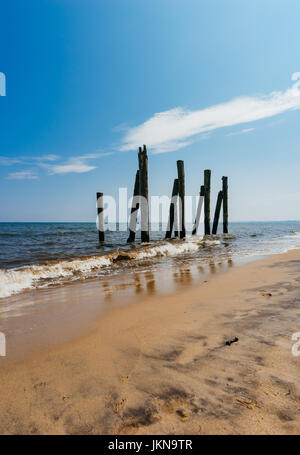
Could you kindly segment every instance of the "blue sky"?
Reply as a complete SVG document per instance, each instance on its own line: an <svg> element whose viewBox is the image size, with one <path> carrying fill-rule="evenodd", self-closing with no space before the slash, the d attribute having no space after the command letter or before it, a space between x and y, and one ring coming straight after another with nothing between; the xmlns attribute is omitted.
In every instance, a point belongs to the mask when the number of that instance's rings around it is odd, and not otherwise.
<svg viewBox="0 0 300 455"><path fill-rule="evenodd" d="M300 219L300 185L299 180L300 158L300 90L296 84L300 68L299 50L300 34L299 23L300 5L299 0L184 0L14 0L1 5L0 34L0 71L6 76L6 96L0 96L0 221L95 221L95 191L116 196L119 187L127 187L131 193L137 164L136 146L145 143L149 146L149 174L150 193L170 195L178 158L185 161L187 194L198 194L205 167L212 170L213 202L220 187L222 175L228 175L230 188L230 220L263 220Z"/></svg>

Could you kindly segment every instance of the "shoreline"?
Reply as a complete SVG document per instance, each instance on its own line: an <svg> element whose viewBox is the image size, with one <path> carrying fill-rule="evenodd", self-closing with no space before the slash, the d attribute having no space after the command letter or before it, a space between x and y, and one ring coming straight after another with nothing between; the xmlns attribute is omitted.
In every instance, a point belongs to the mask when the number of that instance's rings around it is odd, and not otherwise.
<svg viewBox="0 0 300 455"><path fill-rule="evenodd" d="M181 293L187 289L195 287L214 276L225 273L232 268L256 260L252 258L240 258L234 261L230 258L216 260L212 257L209 261L203 262L191 259L190 263L187 258L175 257L172 262L150 262L131 269L119 271L115 274L98 278L90 278L62 285L26 291L12 296L6 299L2 306L0 300L0 330L6 334L7 346L7 356L2 360L2 364L9 364L28 359L38 354L76 340L95 329L99 320L105 315L117 308L136 303L143 303L146 298L169 296Z"/></svg>
<svg viewBox="0 0 300 455"><path fill-rule="evenodd" d="M293 250L280 255L275 255L240 266L195 285L183 287L181 292L171 295L149 295L134 303L114 308L96 321L92 331L75 340L36 355L26 361L0 367L0 407L4 410L0 420L0 433L5 434L15 433L70 434L214 434L297 434L300 428L296 418L300 400L299 382L300 360L291 354L291 334L300 330L297 321L300 309L298 270L300 262L300 250ZM225 341L238 337L239 341L227 347Z"/></svg>

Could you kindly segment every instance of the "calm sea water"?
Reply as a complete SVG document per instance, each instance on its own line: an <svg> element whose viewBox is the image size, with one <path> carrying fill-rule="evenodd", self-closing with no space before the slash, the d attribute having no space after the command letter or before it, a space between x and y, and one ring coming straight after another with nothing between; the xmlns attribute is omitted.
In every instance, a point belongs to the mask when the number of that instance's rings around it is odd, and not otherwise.
<svg viewBox="0 0 300 455"><path fill-rule="evenodd" d="M188 236L186 240L164 241L164 229L151 233L151 243L145 246L126 244L128 231L106 231L106 243L99 246L95 223L0 223L0 297L6 297L30 288L37 288L79 279L89 278L122 270L126 267L137 267L146 261L158 265L178 257L182 261L194 259L205 262L211 258L231 258L255 256L279 253L300 247L300 222L290 221L286 222L266 222L230 223L230 234L225 236L221 235L205 238L201 235ZM186 226L190 232L192 226Z"/></svg>

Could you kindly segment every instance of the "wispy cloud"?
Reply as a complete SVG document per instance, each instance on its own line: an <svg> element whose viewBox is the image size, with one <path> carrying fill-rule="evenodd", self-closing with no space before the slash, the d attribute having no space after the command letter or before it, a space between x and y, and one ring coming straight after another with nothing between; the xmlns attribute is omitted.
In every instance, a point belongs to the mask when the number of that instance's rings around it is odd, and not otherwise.
<svg viewBox="0 0 300 455"><path fill-rule="evenodd" d="M112 152L105 153L93 153L69 158L66 163L60 164L43 164L42 166L48 170L49 174L53 175L56 174L79 173L85 173L97 168L97 166L92 166L87 164L86 161L92 159L98 159L112 154Z"/></svg>
<svg viewBox="0 0 300 455"><path fill-rule="evenodd" d="M39 162L51 162L56 161L60 159L60 157L59 155L51 154L47 154L49 155L44 155L36 157L33 157L32 160L35 160Z"/></svg>
<svg viewBox="0 0 300 455"><path fill-rule="evenodd" d="M30 179L28 180L38 179L38 176L31 170L22 170L24 171L15 172L8 174L7 179L21 180Z"/></svg>
<svg viewBox="0 0 300 455"><path fill-rule="evenodd" d="M77 160L73 159L75 160L69 162L65 164L57 165L46 165L50 175L56 174L77 173L83 173L88 172L96 168L96 166L90 166L85 163L81 160Z"/></svg>
<svg viewBox="0 0 300 455"><path fill-rule="evenodd" d="M237 135L244 134L251 132L256 129L254 128L247 128L245 129L244 129L240 131L234 132L227 134L227 136L233 136Z"/></svg>
<svg viewBox="0 0 300 455"><path fill-rule="evenodd" d="M96 152L94 153L90 153L68 158L67 161L60 162L61 159L59 155L52 154L30 157L21 157L19 158L0 156L0 165L7 166L20 165L24 166L26 165L35 166L33 170L23 170L16 172L12 172L8 174L7 179L38 179L38 170L45 169L49 175L75 173L85 173L97 168L97 166L88 164L87 161L94 160L94 161L113 154L115 152Z"/></svg>
<svg viewBox="0 0 300 455"><path fill-rule="evenodd" d="M15 164L33 164L43 162L47 162L56 161L60 158L58 155L50 154L48 155L36 156L32 156L24 157L24 156L16 158L17 157L12 157L0 156L0 165L7 166L11 166Z"/></svg>
<svg viewBox="0 0 300 455"><path fill-rule="evenodd" d="M134 127L128 128L121 142L119 149L123 151L133 150L143 144L147 144L148 148L154 153L162 153L177 150L190 144L198 135L224 127L228 127L240 124L248 123L275 116L282 113L300 108L300 77L300 73L295 73L291 76L293 81L298 81L291 87L284 91L275 91L267 95L241 97L233 99L225 103L214 105L204 109L193 111L179 107L166 111L154 114L152 117L143 123Z"/></svg>
<svg viewBox="0 0 300 455"><path fill-rule="evenodd" d="M0 156L0 165L5 166L10 166L16 164L22 163L22 161L16 158L12 158L3 156Z"/></svg>

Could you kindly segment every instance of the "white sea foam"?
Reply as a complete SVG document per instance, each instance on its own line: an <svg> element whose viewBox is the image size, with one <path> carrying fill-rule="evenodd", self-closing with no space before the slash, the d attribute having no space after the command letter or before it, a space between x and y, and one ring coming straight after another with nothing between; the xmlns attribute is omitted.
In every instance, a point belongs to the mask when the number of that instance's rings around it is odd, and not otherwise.
<svg viewBox="0 0 300 455"><path fill-rule="evenodd" d="M27 266L9 270L0 270L0 298L7 297L26 289L32 289L39 286L43 280L51 280L72 277L77 274L89 274L93 269L97 269L112 264L112 259L105 257L91 257L93 258L79 259L75 259L71 261L62 261L51 264Z"/></svg>
<svg viewBox="0 0 300 455"><path fill-rule="evenodd" d="M292 239L296 237L300 237L300 232L294 231L290 231L292 232L288 235L284 235L280 237L283 238L285 238Z"/></svg>
<svg viewBox="0 0 300 455"><path fill-rule="evenodd" d="M137 261L150 258L158 257L175 256L183 254L196 252L203 245L214 245L220 243L219 240L206 240L202 241L202 237L195 237L193 238L188 238L184 241L161 242L151 245L147 245L137 249L129 250L116 250L101 256L96 256L67 260L39 265L33 265L17 268L5 270L0 270L0 298L7 297L27 289L31 289L48 286L50 284L63 282L69 279L87 278L97 274L103 267L107 267L119 262L129 260L133 260Z"/></svg>

